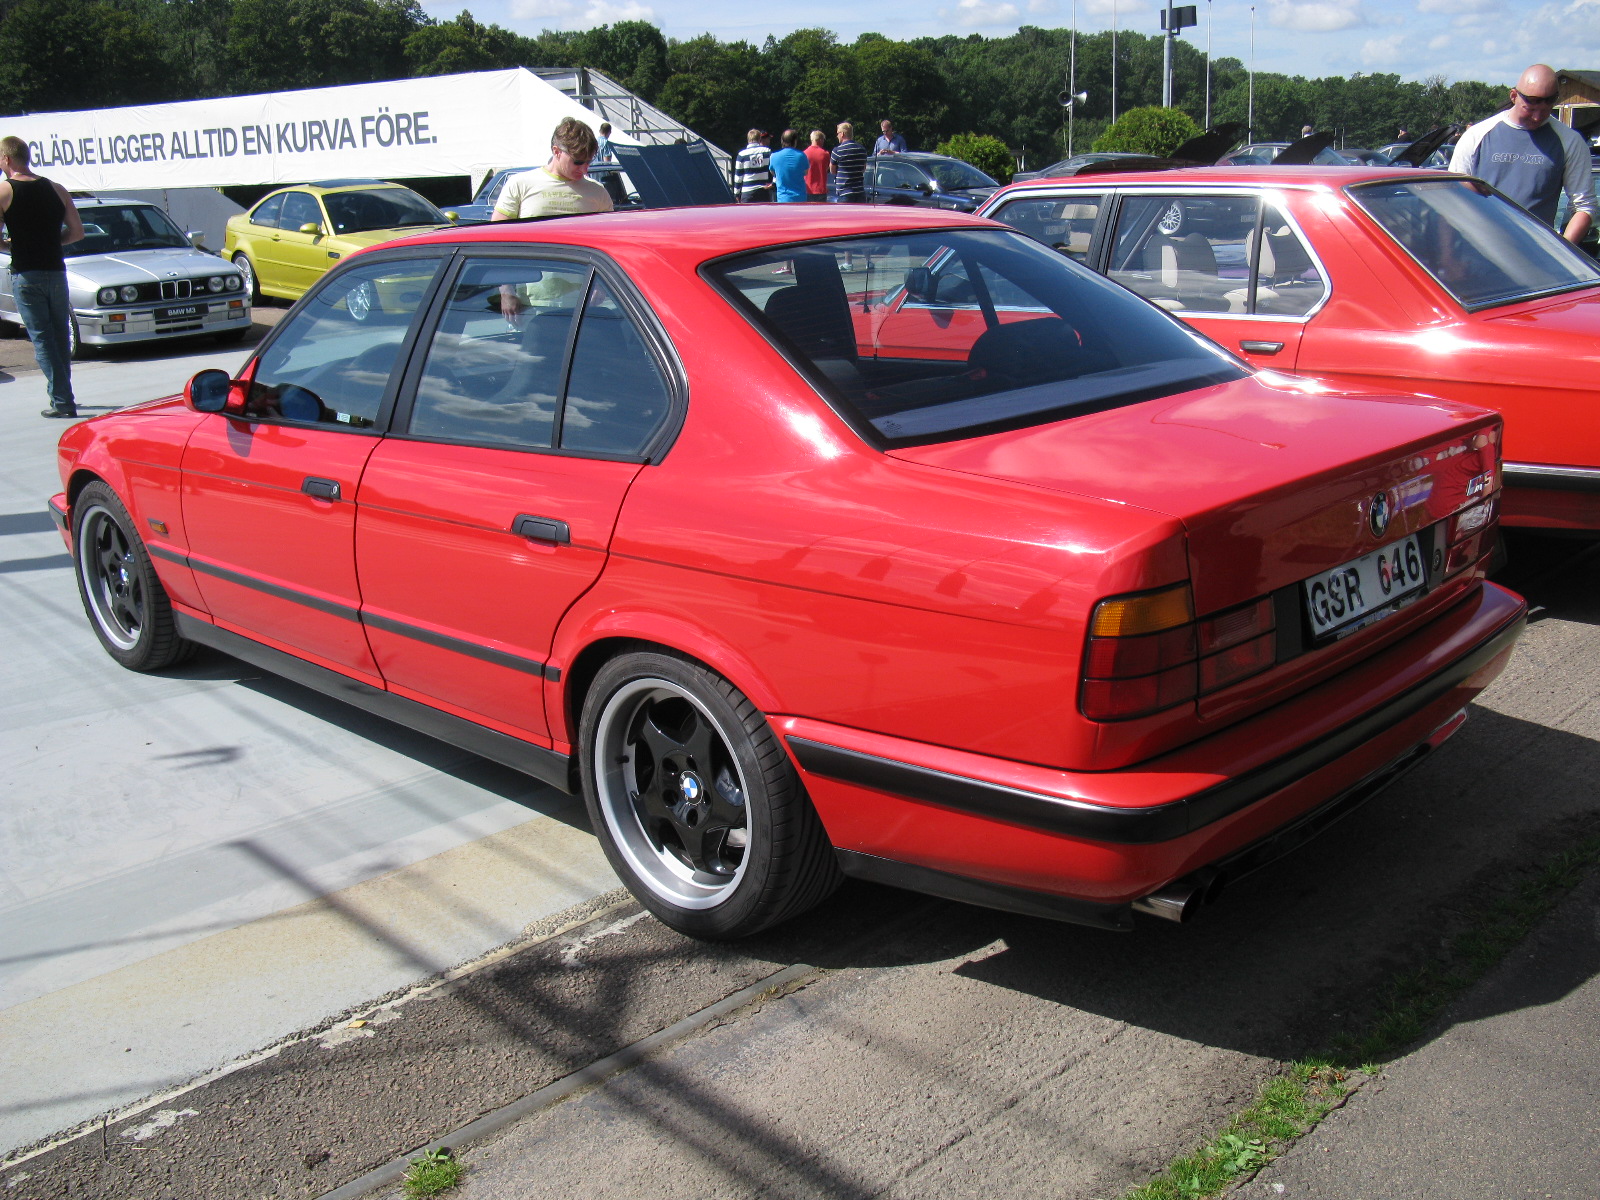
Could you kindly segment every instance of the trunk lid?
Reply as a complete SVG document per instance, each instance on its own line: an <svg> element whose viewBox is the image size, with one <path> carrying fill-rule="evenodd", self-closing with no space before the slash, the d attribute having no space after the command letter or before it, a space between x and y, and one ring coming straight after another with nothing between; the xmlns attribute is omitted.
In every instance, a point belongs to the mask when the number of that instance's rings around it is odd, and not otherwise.
<svg viewBox="0 0 1600 1200"><path fill-rule="evenodd" d="M1237 382L1045 425L951 443L893 450L893 456L930 466L1008 480L1142 508L1178 519L1186 526L1195 609L1202 615L1243 603L1344 564L1438 522L1499 482L1491 473L1497 462L1499 417L1483 410L1441 401L1432 403L1331 391L1313 381L1263 374ZM1387 522L1372 520L1374 504L1387 510Z"/></svg>

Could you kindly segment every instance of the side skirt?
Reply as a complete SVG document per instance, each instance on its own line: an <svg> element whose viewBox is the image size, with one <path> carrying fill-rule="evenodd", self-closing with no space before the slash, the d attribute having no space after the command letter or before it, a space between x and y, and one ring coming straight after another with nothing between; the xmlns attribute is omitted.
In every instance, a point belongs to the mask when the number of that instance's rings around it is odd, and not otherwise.
<svg viewBox="0 0 1600 1200"><path fill-rule="evenodd" d="M184 638L215 649L381 717L517 770L570 794L577 791L569 757L369 685L183 613L174 612L178 633Z"/></svg>

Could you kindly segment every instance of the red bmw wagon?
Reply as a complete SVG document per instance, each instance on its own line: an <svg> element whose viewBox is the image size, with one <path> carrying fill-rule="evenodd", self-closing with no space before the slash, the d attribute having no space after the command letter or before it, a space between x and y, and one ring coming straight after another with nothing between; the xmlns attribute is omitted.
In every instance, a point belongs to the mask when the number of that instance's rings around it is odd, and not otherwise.
<svg viewBox="0 0 1600 1200"><path fill-rule="evenodd" d="M353 256L313 288L234 377L206 370L175 396L75 425L59 444L63 491L50 502L71 550L90 626L117 662L155 671L207 645L585 796L595 829L620 877L661 920L696 937L733 938L796 915L849 875L997 907L1125 930L1139 913L1180 920L1223 882L1298 844L1443 741L1506 662L1526 616L1523 601L1483 577L1497 534L1500 419L1483 409L1310 388L1254 369L1129 292L1011 229L940 211L750 206L511 222L413 237Z"/></svg>

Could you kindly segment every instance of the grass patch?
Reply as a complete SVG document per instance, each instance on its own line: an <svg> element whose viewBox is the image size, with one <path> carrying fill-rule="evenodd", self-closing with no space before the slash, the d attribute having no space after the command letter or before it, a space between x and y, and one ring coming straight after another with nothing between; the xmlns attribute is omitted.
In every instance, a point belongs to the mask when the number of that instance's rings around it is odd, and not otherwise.
<svg viewBox="0 0 1600 1200"><path fill-rule="evenodd" d="M1265 1083L1256 1102L1235 1116L1215 1137L1192 1153L1172 1161L1159 1177L1124 1194L1123 1200L1197 1200L1219 1194L1233 1182L1260 1169L1312 1129L1349 1094L1351 1073L1375 1077L1383 1066L1423 1036L1451 1002L1502 960L1600 861L1600 833L1584 838L1468 913L1462 927L1430 962L1394 976L1378 990L1379 1002L1358 1031L1339 1034L1325 1056L1294 1063L1286 1074Z"/></svg>
<svg viewBox="0 0 1600 1200"><path fill-rule="evenodd" d="M448 1148L441 1147L427 1151L411 1160L404 1178L404 1195L409 1198L419 1198L435 1196L456 1187L465 1169Z"/></svg>

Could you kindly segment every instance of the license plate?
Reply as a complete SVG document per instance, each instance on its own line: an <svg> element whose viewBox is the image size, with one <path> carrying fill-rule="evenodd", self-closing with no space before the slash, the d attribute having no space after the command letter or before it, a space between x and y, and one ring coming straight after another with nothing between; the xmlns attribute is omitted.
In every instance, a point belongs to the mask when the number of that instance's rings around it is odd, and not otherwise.
<svg viewBox="0 0 1600 1200"><path fill-rule="evenodd" d="M1387 606L1421 588L1426 581L1426 567L1418 536L1413 534L1393 544L1304 581L1303 585L1313 634L1320 637Z"/></svg>
<svg viewBox="0 0 1600 1200"><path fill-rule="evenodd" d="M202 306L196 305L163 308L155 310L155 318L159 320L200 315L203 311Z"/></svg>

